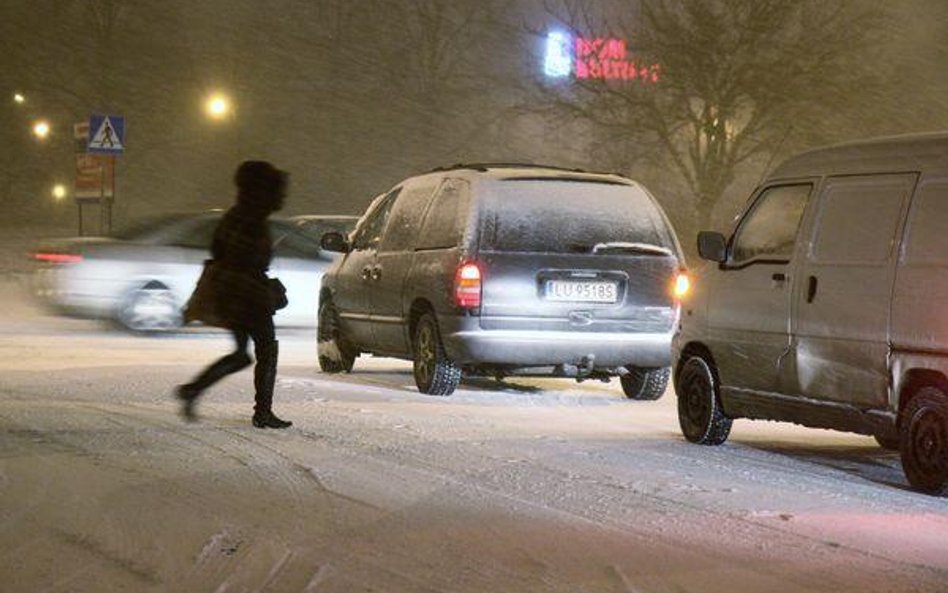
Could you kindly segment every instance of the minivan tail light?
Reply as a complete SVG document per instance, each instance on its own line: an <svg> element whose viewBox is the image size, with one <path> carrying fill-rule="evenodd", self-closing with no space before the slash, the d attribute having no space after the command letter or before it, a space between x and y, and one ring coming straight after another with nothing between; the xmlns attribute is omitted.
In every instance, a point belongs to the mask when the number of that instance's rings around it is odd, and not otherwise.
<svg viewBox="0 0 948 593"><path fill-rule="evenodd" d="M83 259L81 255L77 254L57 253L41 252L33 253L33 258L38 261L49 263L63 264L72 263L80 263Z"/></svg>
<svg viewBox="0 0 948 593"><path fill-rule="evenodd" d="M686 271L679 271L675 277L673 289L673 294L676 300L683 300L689 293L691 289L691 280Z"/></svg>
<svg viewBox="0 0 948 593"><path fill-rule="evenodd" d="M454 289L455 302L460 307L466 309L472 309L480 307L481 303L482 281L482 277L481 270L478 264L474 262L467 262L460 265L457 270L455 278Z"/></svg>

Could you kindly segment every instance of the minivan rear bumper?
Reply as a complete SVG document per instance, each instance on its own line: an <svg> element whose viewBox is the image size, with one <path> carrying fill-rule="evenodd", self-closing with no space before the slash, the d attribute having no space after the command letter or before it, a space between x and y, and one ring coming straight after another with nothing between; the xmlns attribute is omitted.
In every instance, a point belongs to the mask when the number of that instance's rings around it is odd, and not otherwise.
<svg viewBox="0 0 948 593"><path fill-rule="evenodd" d="M489 364L519 366L539 366L565 364L581 364L591 360L596 368L613 368L629 365L645 367L665 367L671 365L671 343L673 332L661 333L576 332L562 331L512 330L484 330L479 328L475 318L450 318L441 320L442 339L446 352L451 359L460 364Z"/></svg>

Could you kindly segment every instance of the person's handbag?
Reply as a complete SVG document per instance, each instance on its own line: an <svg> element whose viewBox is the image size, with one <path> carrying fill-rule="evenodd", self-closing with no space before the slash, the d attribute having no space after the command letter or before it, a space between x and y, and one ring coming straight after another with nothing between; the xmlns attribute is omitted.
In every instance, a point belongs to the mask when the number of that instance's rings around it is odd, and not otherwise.
<svg viewBox="0 0 948 593"><path fill-rule="evenodd" d="M274 312L284 308L288 305L288 300L286 294L286 289L282 282L277 278L268 278L268 288L270 292L272 307Z"/></svg>
<svg viewBox="0 0 948 593"><path fill-rule="evenodd" d="M219 270L212 258L204 261L204 266L195 288L184 309L183 315L185 323L196 321L212 326L223 327L228 327L217 307L220 285Z"/></svg>

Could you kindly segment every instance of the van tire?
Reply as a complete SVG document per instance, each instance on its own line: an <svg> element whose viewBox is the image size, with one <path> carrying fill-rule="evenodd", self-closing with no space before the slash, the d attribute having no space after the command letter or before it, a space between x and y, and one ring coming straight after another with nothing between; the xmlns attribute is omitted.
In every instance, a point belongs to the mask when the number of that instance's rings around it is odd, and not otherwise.
<svg viewBox="0 0 948 593"><path fill-rule="evenodd" d="M420 392L429 395L449 395L454 392L460 381L461 375L461 368L448 358L443 347L437 322L432 313L424 313L417 323L413 338L413 373L416 384Z"/></svg>
<svg viewBox="0 0 948 593"><path fill-rule="evenodd" d="M640 401L653 401L661 398L667 387L670 375L670 367L654 368L644 368L632 366L627 366L628 374L620 376L620 381L623 392L628 399Z"/></svg>
<svg viewBox="0 0 948 593"><path fill-rule="evenodd" d="M318 315L317 344L318 363L322 372L335 374L344 372L351 373L357 353L343 334L339 323L338 312L330 299L320 303Z"/></svg>
<svg viewBox="0 0 948 593"><path fill-rule="evenodd" d="M721 445L727 440L733 421L724 415L721 405L717 377L710 364L701 356L692 356L682 366L677 378L675 386L678 403L679 423L683 434L688 441L698 444L709 445Z"/></svg>
<svg viewBox="0 0 948 593"><path fill-rule="evenodd" d="M940 388L933 386L924 386L908 402L900 415L901 458L904 472L911 486L915 489L925 493L937 496L948 496L948 395Z"/></svg>

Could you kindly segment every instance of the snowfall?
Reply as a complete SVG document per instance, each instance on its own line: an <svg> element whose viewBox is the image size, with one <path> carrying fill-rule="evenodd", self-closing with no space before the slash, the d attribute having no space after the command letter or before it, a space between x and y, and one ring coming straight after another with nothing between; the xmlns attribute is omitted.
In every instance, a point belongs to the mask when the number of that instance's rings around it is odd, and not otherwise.
<svg viewBox="0 0 948 593"><path fill-rule="evenodd" d="M352 374L322 375L315 364L315 338L312 330L280 330L281 357L274 410L295 423L285 432L251 428L252 374L247 369L212 388L199 405L200 423L183 422L172 390L231 347L226 333L199 328L157 337L132 336L103 321L57 317L33 302L26 270L0 271L0 592L522 592L948 592L948 500L909 491L896 454L879 448L871 438L775 423L736 421L729 441L719 448L690 445L679 434L673 390L656 402L627 401L617 384L546 379L466 380L452 397L422 396L415 390L409 362L360 357Z"/></svg>

